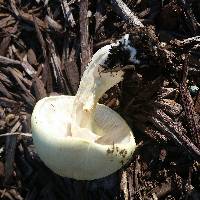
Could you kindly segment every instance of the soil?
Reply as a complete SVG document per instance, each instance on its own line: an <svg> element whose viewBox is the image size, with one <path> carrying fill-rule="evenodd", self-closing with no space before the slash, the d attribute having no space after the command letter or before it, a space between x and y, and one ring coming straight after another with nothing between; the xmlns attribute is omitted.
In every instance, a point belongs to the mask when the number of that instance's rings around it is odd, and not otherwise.
<svg viewBox="0 0 200 200"><path fill-rule="evenodd" d="M99 200L144 200L148 199L173 200L179 199L192 200L200 200L200 64L200 0L126 0L122 1L118 0L97 0L93 1L83 0L0 0L0 196L2 200ZM125 74L122 82L112 88L101 98L100 102L110 107L119 113L127 122L132 129L138 146L131 160L121 169L108 177L91 181L79 181L58 176L45 166L37 154L32 140L30 120L33 109L37 101L44 97L52 95L75 95L77 91L81 77L92 56L98 49L119 39L125 34L129 34L131 43L137 50L136 58L138 62L134 64L127 62L127 54L124 58L121 52L116 52L108 66L107 71L124 70Z"/></svg>

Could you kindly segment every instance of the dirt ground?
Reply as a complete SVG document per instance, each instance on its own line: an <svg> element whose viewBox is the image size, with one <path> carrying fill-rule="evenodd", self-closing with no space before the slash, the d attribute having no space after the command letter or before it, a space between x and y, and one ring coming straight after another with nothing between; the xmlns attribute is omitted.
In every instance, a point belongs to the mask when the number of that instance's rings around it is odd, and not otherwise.
<svg viewBox="0 0 200 200"><path fill-rule="evenodd" d="M5 200L129 200L174 200L178 199L191 200L200 200L200 61L200 0L123 0L97 0L93 1L83 0L0 0L0 199ZM30 119L34 106L38 100L46 96L63 94L70 95L75 95L78 88L81 76L92 56L98 49L119 39L125 34L129 34L132 43L137 51L136 58L141 62L133 65L122 61L122 56L116 54L114 60L116 64L107 70L114 70L121 69L125 71L124 81L112 88L101 98L100 102L110 107L119 113L127 122L133 131L138 147L130 162L117 172L107 177L91 181L78 181L56 175L45 166L38 156L33 144L31 134Z"/></svg>

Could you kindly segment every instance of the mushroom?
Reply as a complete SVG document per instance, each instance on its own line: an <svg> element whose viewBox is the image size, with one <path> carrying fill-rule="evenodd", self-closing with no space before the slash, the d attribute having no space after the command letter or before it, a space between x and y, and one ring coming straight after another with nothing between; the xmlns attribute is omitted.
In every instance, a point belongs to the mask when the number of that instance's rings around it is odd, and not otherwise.
<svg viewBox="0 0 200 200"><path fill-rule="evenodd" d="M122 167L131 157L136 147L135 140L131 130L127 124L121 116L110 108L102 104L99 104L98 101L107 90L118 83L123 79L124 72L122 70L115 72L106 72L105 68L112 48L122 45L124 50L129 52L131 62L135 62L136 50L129 45L129 35L125 35L122 39L109 45L104 46L95 53L87 67L84 73L76 96L69 96L63 95L46 97L37 102L31 117L31 123L33 140L38 154L43 162L53 171L60 176L72 178L79 180L91 180L104 177L113 173Z"/></svg>

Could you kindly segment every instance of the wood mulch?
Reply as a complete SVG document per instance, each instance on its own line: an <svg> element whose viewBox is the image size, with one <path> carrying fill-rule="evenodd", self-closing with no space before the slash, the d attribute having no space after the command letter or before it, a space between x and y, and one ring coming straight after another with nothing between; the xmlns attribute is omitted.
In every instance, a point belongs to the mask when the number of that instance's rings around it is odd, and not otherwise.
<svg viewBox="0 0 200 200"><path fill-rule="evenodd" d="M154 199L173 200L177 199L194 200L200 200L200 89L200 0L123 0L97 0L93 1L85 0L0 0L0 199L5 200L97 200L135 200ZM35 151L31 136L30 119L33 108L37 101L46 96L63 94L75 96L81 76L92 56L99 48L114 41L128 33L137 51L137 58L141 63L130 66L117 66L111 70L117 70L117 67L121 67L126 71L124 81L111 89L101 98L101 102L120 113L132 128L138 145L137 150L129 163L116 173L102 179L91 181L79 181L60 177L49 170L42 162Z"/></svg>

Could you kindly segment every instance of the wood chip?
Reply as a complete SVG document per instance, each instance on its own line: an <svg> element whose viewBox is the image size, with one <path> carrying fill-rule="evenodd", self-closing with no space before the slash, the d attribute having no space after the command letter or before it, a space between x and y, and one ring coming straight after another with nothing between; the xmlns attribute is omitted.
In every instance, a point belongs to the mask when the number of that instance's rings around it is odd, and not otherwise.
<svg viewBox="0 0 200 200"><path fill-rule="evenodd" d="M10 99L13 99L13 97L6 88L0 80L0 93L4 95L6 97Z"/></svg>
<svg viewBox="0 0 200 200"><path fill-rule="evenodd" d="M88 9L88 0L81 0L80 3L80 18L79 16L80 24L80 28L81 50L81 73L82 75L85 69L85 68L90 60L91 56L91 49L89 41L89 28Z"/></svg>
<svg viewBox="0 0 200 200"><path fill-rule="evenodd" d="M37 61L36 55L32 48L30 48L27 53L27 59L30 65L37 65L38 62Z"/></svg>
<svg viewBox="0 0 200 200"><path fill-rule="evenodd" d="M5 170L4 163L0 161L0 177L3 177L5 174Z"/></svg>
<svg viewBox="0 0 200 200"><path fill-rule="evenodd" d="M21 10L19 15L23 21L24 21L29 24L34 26L35 25L35 21L37 21L37 23L40 29L43 30L47 29L47 27L48 27L46 23L45 23L41 20L39 18L35 17L34 16L29 14L30 13L26 13Z"/></svg>
<svg viewBox="0 0 200 200"><path fill-rule="evenodd" d="M69 2L68 4L67 0L62 0L64 1L61 1L62 10L64 15L65 21L69 23L71 27L74 27L76 24L70 8L69 6Z"/></svg>
<svg viewBox="0 0 200 200"><path fill-rule="evenodd" d="M46 91L44 87L44 85L42 81L37 77L36 76L32 83L32 86L35 94L36 100L37 101L47 96Z"/></svg>
<svg viewBox="0 0 200 200"><path fill-rule="evenodd" d="M8 50L9 45L11 41L11 36L10 35L5 37L4 37L0 44L0 54L1 56L5 56Z"/></svg>
<svg viewBox="0 0 200 200"><path fill-rule="evenodd" d="M10 26L14 26L12 25L16 22L14 18L10 15L9 17L4 18L0 20L0 28L3 29Z"/></svg>
<svg viewBox="0 0 200 200"><path fill-rule="evenodd" d="M8 66L12 65L15 66L19 66L23 68L25 72L32 77L36 74L36 72L34 68L28 63L24 62L21 62L17 60L12 59L2 56L0 56L0 64L5 65L3 66Z"/></svg>
<svg viewBox="0 0 200 200"><path fill-rule="evenodd" d="M68 53L67 42L65 41L63 48L62 63L63 69L64 67L65 74L67 81L68 90L68 94L73 95L75 95L78 89L80 80L79 70L76 61L77 63L76 53L77 49L77 45L76 40L74 43L71 51L69 56Z"/></svg>
<svg viewBox="0 0 200 200"><path fill-rule="evenodd" d="M6 139L6 149L5 166L5 174L4 183L8 183L10 178L12 175L13 171L13 167L15 152L16 145L17 139L16 135L12 135L14 136L8 136ZM21 123L18 121L11 130L11 132L16 132L20 127Z"/></svg>
<svg viewBox="0 0 200 200"><path fill-rule="evenodd" d="M127 179L127 172L125 171L123 171L121 176L121 180L120 187L122 192L123 190L123 196L125 197L121 197L125 200L129 200L128 186Z"/></svg>
<svg viewBox="0 0 200 200"><path fill-rule="evenodd" d="M0 105L3 107L11 107L12 108L18 105L19 103L19 102L9 99L5 97L0 97Z"/></svg>
<svg viewBox="0 0 200 200"><path fill-rule="evenodd" d="M61 25L53 19L47 15L46 15L45 19L49 27L54 29L55 30L59 32L61 32L63 29L62 25Z"/></svg>
<svg viewBox="0 0 200 200"><path fill-rule="evenodd" d="M11 87L12 85L12 81L8 78L9 77L4 74L6 73L1 73L0 71L0 81L6 86Z"/></svg>
<svg viewBox="0 0 200 200"><path fill-rule="evenodd" d="M53 72L55 79L57 87L57 90L62 92L65 93L66 93L65 87L66 83L64 78L63 75L61 68L61 61L56 50L55 46L53 42L49 36L47 36L47 40L48 44L49 52L50 55L49 55L51 63L52 69L53 67Z"/></svg>
<svg viewBox="0 0 200 200"><path fill-rule="evenodd" d="M144 26L140 21L133 13L123 1L119 0L111 0L111 4L112 4L115 11L124 19L130 23L135 26L141 27L145 27Z"/></svg>
<svg viewBox="0 0 200 200"><path fill-rule="evenodd" d="M36 21L34 17L33 20L34 18L34 23L38 39L42 49L43 57L45 60L43 71L42 78L42 82L43 80L44 85L46 88L48 93L52 92L53 90L52 82L52 78L49 64L49 59L47 55L46 48L46 44L42 34L39 28L39 26L37 22L37 19Z"/></svg>

